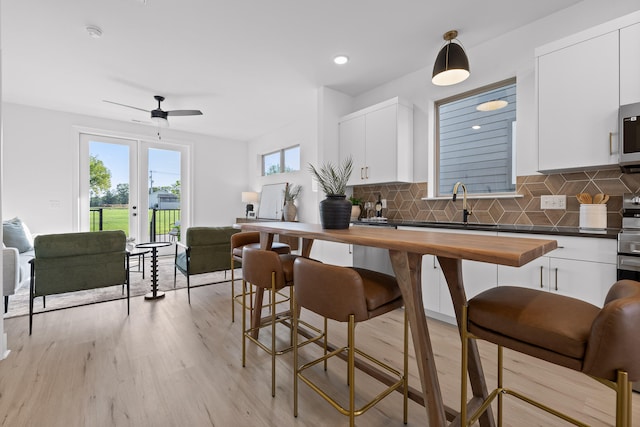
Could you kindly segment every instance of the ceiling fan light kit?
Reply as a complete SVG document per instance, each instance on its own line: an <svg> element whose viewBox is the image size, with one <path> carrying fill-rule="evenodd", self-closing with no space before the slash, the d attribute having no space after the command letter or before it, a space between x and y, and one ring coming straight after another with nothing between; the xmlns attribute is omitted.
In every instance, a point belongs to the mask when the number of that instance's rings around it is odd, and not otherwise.
<svg viewBox="0 0 640 427"><path fill-rule="evenodd" d="M151 121L155 124L162 127L169 127L168 117L169 115L174 116L185 116L202 115L203 113L199 110L174 110L166 111L161 109L161 102L165 100L165 97L156 94L154 97L158 104L157 108L153 110L147 110L142 108L106 100L102 100L105 102L150 113Z"/></svg>
<svg viewBox="0 0 640 427"><path fill-rule="evenodd" d="M439 52L435 61L432 76L432 83L439 86L446 86L456 84L465 80L469 77L470 73L469 61L463 48L457 39L458 34L457 30L452 30L445 33L443 37L446 43ZM457 43L452 42L455 40Z"/></svg>

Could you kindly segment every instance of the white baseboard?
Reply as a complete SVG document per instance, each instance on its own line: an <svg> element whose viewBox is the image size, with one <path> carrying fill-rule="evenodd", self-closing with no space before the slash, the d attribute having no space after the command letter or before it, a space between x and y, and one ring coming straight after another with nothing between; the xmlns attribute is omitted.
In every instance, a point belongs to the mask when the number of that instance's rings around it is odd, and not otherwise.
<svg viewBox="0 0 640 427"><path fill-rule="evenodd" d="M10 351L7 347L7 334L3 333L1 338L0 341L0 360L4 359L9 356Z"/></svg>

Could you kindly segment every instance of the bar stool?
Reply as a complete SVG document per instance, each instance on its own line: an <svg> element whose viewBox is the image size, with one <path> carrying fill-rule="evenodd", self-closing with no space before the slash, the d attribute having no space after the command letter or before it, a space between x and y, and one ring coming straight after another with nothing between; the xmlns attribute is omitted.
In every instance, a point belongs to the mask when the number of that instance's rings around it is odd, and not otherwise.
<svg viewBox="0 0 640 427"><path fill-rule="evenodd" d="M272 378L272 396L275 397L276 379L275 381L276 356L284 354L292 350L295 340L298 345L302 346L319 340L325 336L323 331L305 322L305 326L313 330L317 335L298 343L292 326L292 315L294 308L293 298L278 299L278 291L284 288L293 286L293 268L294 260L299 256L288 254L278 254L272 251L257 249L245 246L243 250L243 260L242 269L243 273L242 302L243 311L242 320L243 339L242 344L242 366L246 367L246 339L252 341L271 356ZM270 298L269 308L271 317L263 323L262 319L258 327L246 327L246 313L249 308L253 316L261 317L262 307L256 307L252 311L246 300L247 294L247 285L260 287L269 292ZM290 342L288 346L280 349L276 349L276 327L279 324L289 327L289 336ZM254 337L255 331L266 327L271 327L271 341L270 346L263 344L259 339ZM288 311L276 313L276 305L288 302Z"/></svg>
<svg viewBox="0 0 640 427"><path fill-rule="evenodd" d="M503 387L503 347L584 373L616 391L616 427L631 427L632 401L631 381L640 380L640 335L637 328L640 323L640 281L622 280L615 283L609 291L602 309L580 300L548 292L526 288L502 286L488 290L472 298L463 309L461 327L462 351L461 426L472 425L488 407L494 398L498 397L498 426L502 425L502 395L506 394L514 396L573 424L582 426L586 424L513 390ZM492 391L482 405L467 420L467 379L468 339L482 339L498 345L498 377L496 389Z"/></svg>
<svg viewBox="0 0 640 427"><path fill-rule="evenodd" d="M403 390L403 422L407 424L407 413L408 385L407 381L408 361L408 345L407 316L405 311L404 318L404 360L402 373L365 353L355 347L355 323L368 320L402 307L403 303L402 295L395 278L385 274L364 269L334 266L303 258L297 258L294 263L294 296L296 306L305 308L325 318L348 323L348 342L346 347L339 348L302 366L298 366L298 347L296 343L299 320L296 312L294 312L294 416L298 416L298 380L302 380L341 413L349 417L350 426L354 426L356 416L361 415L395 390ZM347 357L349 396L349 407L345 408L304 374L306 370L335 356L346 353ZM355 409L355 357L356 353L399 379L359 409Z"/></svg>
<svg viewBox="0 0 640 427"><path fill-rule="evenodd" d="M243 248L246 246L251 248L260 249L260 232L240 232L231 236L231 254L230 267L231 271L232 315L232 322L235 322L235 303L240 303L241 294L239 295L235 295L235 268L242 266L242 260ZM291 252L290 246L284 243L274 242L272 245L271 250L279 254L290 254Z"/></svg>

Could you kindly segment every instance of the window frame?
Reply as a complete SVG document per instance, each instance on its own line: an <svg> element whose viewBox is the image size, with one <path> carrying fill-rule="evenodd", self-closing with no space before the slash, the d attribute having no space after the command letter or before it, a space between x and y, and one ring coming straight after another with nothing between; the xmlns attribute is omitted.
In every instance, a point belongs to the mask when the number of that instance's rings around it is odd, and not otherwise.
<svg viewBox="0 0 640 427"><path fill-rule="evenodd" d="M300 172L300 169L288 171L286 170L287 166L285 163L285 152L295 148L301 149L300 144L296 144L266 153L261 155L261 176L269 176L284 173ZM279 153L279 171L272 174L266 174L265 165L265 158L272 155L278 153ZM300 158L300 152L298 156Z"/></svg>
<svg viewBox="0 0 640 427"><path fill-rule="evenodd" d="M450 197L451 193L440 193L440 126L439 107L442 105L467 98L506 86L515 85L516 89L516 101L517 99L517 79L516 76L480 87L435 101L434 104L434 141L433 148L434 158L433 165L434 173L432 174L433 186L431 186L434 198ZM516 138L515 129L512 137L511 154L512 158L511 175L514 185L514 191L477 193L469 192L468 194L479 198L484 197L488 197L513 196L517 194L516 175ZM517 114L515 122L517 125Z"/></svg>

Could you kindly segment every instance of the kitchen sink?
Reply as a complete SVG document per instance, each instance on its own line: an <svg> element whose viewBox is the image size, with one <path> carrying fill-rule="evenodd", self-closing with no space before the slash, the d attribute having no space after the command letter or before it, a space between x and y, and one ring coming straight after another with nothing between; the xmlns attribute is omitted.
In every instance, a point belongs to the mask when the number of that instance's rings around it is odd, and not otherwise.
<svg viewBox="0 0 640 427"><path fill-rule="evenodd" d="M482 229L491 228L498 228L500 224L490 223L475 223L471 222L466 224L462 222L452 221L426 221L422 222L418 222L417 224L429 226L440 227L444 227L467 228L471 229L474 228L484 228Z"/></svg>

